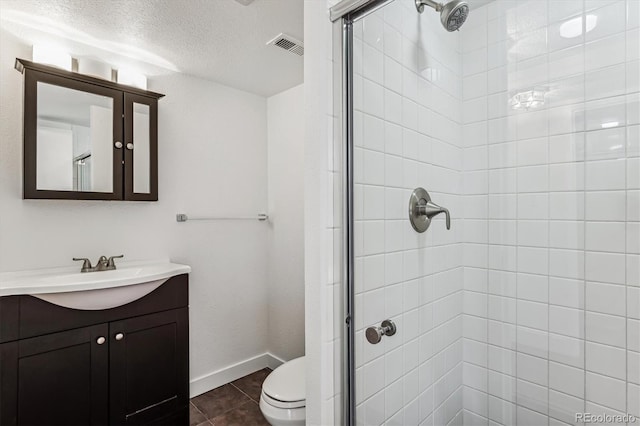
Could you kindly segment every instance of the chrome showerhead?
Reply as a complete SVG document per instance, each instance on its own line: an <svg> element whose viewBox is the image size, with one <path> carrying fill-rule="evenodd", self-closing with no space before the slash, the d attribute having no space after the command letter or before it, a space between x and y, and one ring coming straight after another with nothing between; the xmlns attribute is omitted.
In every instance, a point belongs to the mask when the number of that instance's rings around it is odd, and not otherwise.
<svg viewBox="0 0 640 426"><path fill-rule="evenodd" d="M451 1L445 4L439 3L433 0L415 0L416 7L419 13L423 13L425 4L440 13L440 19L442 24L445 28L449 32L458 30L463 24L465 22L469 12L469 8L466 1L456 0Z"/></svg>
<svg viewBox="0 0 640 426"><path fill-rule="evenodd" d="M464 23L468 17L469 9L468 4L464 1L455 0L445 4L441 12L441 21L444 27L450 32L458 30Z"/></svg>

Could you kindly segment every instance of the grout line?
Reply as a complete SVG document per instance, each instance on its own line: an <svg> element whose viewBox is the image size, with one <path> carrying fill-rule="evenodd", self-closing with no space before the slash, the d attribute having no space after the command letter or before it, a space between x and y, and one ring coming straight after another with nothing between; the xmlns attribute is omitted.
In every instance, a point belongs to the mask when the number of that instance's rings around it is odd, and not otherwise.
<svg viewBox="0 0 640 426"><path fill-rule="evenodd" d="M239 391L244 395L248 397L250 400L251 401L256 403L259 401L256 401L249 395L237 386L230 382L229 384Z"/></svg>
<svg viewBox="0 0 640 426"><path fill-rule="evenodd" d="M190 399L189 403L198 413L202 414L205 418L205 419L209 419L208 418L205 413L204 413L193 403L191 399Z"/></svg>
<svg viewBox="0 0 640 426"><path fill-rule="evenodd" d="M198 409L198 408L190 399L190 403L202 414L203 414L207 421L212 420L219 417L227 414L228 413L245 404L247 401L239 405L232 406L232 407L216 415L215 417L211 418L204 412ZM231 382L228 383L217 388L216 389L222 388L224 386L229 385L239 391L244 395L248 397L251 402L255 403L255 401L248 395L237 387Z"/></svg>

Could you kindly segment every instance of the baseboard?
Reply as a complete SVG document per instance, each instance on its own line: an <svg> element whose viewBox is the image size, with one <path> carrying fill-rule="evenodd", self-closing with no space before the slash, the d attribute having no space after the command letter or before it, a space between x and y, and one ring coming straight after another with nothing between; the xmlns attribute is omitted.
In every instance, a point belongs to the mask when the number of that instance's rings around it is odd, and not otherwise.
<svg viewBox="0 0 640 426"><path fill-rule="evenodd" d="M221 369L199 377L194 378L190 382L190 398L196 396L245 376L261 369L268 367L272 369L276 368L285 361L267 352L266 353L256 356Z"/></svg>
<svg viewBox="0 0 640 426"><path fill-rule="evenodd" d="M268 367L273 370L275 369L285 362L284 360L272 354L267 352L265 355L267 355L267 367Z"/></svg>

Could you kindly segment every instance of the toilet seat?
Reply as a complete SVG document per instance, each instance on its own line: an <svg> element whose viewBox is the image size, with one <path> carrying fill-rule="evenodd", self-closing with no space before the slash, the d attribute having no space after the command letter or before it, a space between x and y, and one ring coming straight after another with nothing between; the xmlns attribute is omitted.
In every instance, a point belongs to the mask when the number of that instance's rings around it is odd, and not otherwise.
<svg viewBox="0 0 640 426"><path fill-rule="evenodd" d="M262 392L269 398L268 402L274 401L272 405L279 407L283 404L290 404L296 407L304 406L306 399L305 364L305 360L303 356L284 363L273 371L264 381L262 387ZM281 408L291 408L289 406Z"/></svg>
<svg viewBox="0 0 640 426"><path fill-rule="evenodd" d="M264 401L270 405L279 408L288 409L306 407L306 400L292 401L280 401L276 399L269 396L263 391L261 396Z"/></svg>

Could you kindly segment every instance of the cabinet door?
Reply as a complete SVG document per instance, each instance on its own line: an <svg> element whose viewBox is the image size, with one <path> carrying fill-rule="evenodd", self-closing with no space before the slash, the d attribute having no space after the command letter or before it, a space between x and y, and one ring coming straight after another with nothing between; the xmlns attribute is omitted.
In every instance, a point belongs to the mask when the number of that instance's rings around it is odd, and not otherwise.
<svg viewBox="0 0 640 426"><path fill-rule="evenodd" d="M28 69L25 78L24 127L24 198L117 200L123 198L122 164L123 160L123 95L121 91L58 75Z"/></svg>
<svg viewBox="0 0 640 426"><path fill-rule="evenodd" d="M8 343L0 345L0 370L2 374L2 398L0 405L2 425L106 425L108 421L108 324L92 326Z"/></svg>
<svg viewBox="0 0 640 426"><path fill-rule="evenodd" d="M125 199L137 201L157 201L158 197L157 144L157 99L136 94L124 93L125 124Z"/></svg>
<svg viewBox="0 0 640 426"><path fill-rule="evenodd" d="M188 308L182 308L113 322L109 324L110 338L110 420L112 424L144 424L153 423L182 410L185 414L184 423L188 425L188 394L189 390L188 375Z"/></svg>

